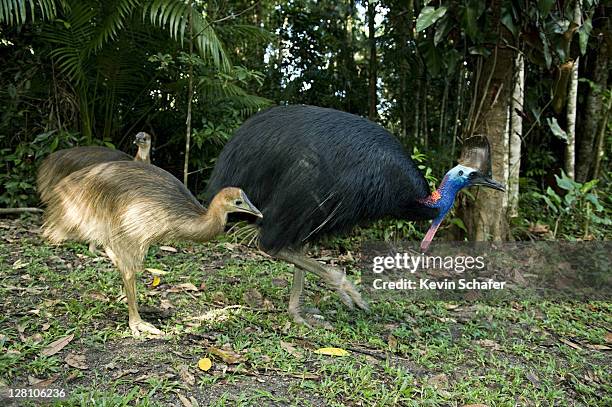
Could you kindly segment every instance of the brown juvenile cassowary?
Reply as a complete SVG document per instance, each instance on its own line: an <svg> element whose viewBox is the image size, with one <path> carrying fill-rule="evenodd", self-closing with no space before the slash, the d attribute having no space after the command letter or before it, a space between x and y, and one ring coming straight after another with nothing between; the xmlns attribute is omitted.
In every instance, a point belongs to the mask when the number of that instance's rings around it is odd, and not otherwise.
<svg viewBox="0 0 612 407"><path fill-rule="evenodd" d="M228 213L241 212L261 217L261 213L249 200L241 189L230 187L220 190L211 201L207 211L183 184L169 173L155 166L133 161L116 161L91 166L68 175L55 186L50 195L42 234L52 242L56 243L69 239L95 242L105 248L106 252L121 273L128 303L129 325L135 337L142 332L157 334L162 333L151 324L143 321L138 312L136 294L135 273L142 269L143 260L150 245L158 242L175 240L206 241L223 232Z"/></svg>
<svg viewBox="0 0 612 407"><path fill-rule="evenodd" d="M335 289L343 302L350 307L368 308L360 294L344 274L305 256L302 251L304 246L323 237L349 231L356 225L387 217L411 220L434 219L421 245L422 250L426 250L439 226L452 207L456 195L463 188L479 185L499 190L505 188L491 178L490 149L486 137L478 136L466 140L459 164L447 172L436 191L430 191L427 181L397 139L381 126L359 116L331 109L312 106L296 105L273 107L252 117L243 124L224 148L218 159L207 189L209 199L223 187L231 185L243 188L265 217L257 222L260 247L276 257L296 265L289 303L289 312L297 322L306 323L300 312L305 270L314 273Z"/></svg>
<svg viewBox="0 0 612 407"><path fill-rule="evenodd" d="M94 164L113 161L139 161L150 163L151 136L145 132L140 132L135 135L134 144L138 145L138 150L134 158L122 151L100 146L87 146L75 147L56 151L44 159L38 170L37 177L37 189L42 202L46 204L49 200L52 189L62 179L66 176L76 171Z"/></svg>

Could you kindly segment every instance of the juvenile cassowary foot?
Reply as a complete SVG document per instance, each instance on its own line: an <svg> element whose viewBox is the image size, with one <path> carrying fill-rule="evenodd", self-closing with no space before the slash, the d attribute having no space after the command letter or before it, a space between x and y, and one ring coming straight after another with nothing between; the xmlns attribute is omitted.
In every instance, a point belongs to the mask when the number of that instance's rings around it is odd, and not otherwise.
<svg viewBox="0 0 612 407"><path fill-rule="evenodd" d="M139 318L137 319L130 319L129 324L133 337L140 337L141 333L146 333L154 335L163 335L163 332L158 329L153 325Z"/></svg>
<svg viewBox="0 0 612 407"><path fill-rule="evenodd" d="M337 292L342 302L351 309L354 309L355 305L359 308L367 310L368 306L352 283L349 281L344 273L330 268L326 268L318 262L305 256L305 255L289 250L281 250L276 255L277 258L296 265L289 304L289 312L295 322L307 325L320 325L320 320L316 319L308 318L308 320L301 315L301 297L304 286L304 270L312 272L320 277Z"/></svg>

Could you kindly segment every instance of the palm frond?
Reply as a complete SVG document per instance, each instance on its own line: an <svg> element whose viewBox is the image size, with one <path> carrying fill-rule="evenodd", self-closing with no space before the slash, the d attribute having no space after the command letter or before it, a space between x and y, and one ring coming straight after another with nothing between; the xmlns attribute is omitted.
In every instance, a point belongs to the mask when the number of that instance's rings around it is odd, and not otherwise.
<svg viewBox="0 0 612 407"><path fill-rule="evenodd" d="M86 66L89 47L91 40L95 34L95 25L92 23L97 11L87 5L80 2L74 2L66 14L62 23L46 25L41 35L45 39L56 46L51 52L51 56L55 58L55 61L62 72L74 83L78 85L86 81Z"/></svg>
<svg viewBox="0 0 612 407"><path fill-rule="evenodd" d="M118 0L111 2L105 2L103 5L104 11L110 10L110 13L106 12L100 13L104 16L102 22L97 30L97 34L92 43L92 50L100 50L104 44L111 40L116 39L120 31L125 28L125 23L136 9L140 6L141 0Z"/></svg>
<svg viewBox="0 0 612 407"><path fill-rule="evenodd" d="M57 11L57 3L62 7L64 0L0 0L0 22L9 25L20 25L29 20L34 21L36 17L37 9L40 10L42 20L47 20L55 18Z"/></svg>
<svg viewBox="0 0 612 407"><path fill-rule="evenodd" d="M154 0L143 7L144 18L148 14L150 20L153 25L163 28L168 28L171 37L183 45L185 40L185 33L191 17L193 37L195 47L203 58L210 58L216 68L226 72L231 70L231 64L222 42L219 38L212 24L205 16L204 12L200 10L194 5L181 0Z"/></svg>

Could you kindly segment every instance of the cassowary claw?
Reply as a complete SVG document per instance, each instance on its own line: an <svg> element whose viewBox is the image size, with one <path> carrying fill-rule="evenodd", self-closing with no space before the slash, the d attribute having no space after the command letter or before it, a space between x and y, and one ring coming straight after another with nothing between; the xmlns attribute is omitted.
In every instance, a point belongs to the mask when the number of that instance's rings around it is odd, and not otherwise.
<svg viewBox="0 0 612 407"><path fill-rule="evenodd" d="M355 305L360 309L369 310L368 303L364 301L352 282L348 279L344 273L328 268L327 269L327 276L326 281L331 287L335 289L341 300L345 305L351 309L354 309Z"/></svg>
<svg viewBox="0 0 612 407"><path fill-rule="evenodd" d="M142 320L137 320L135 321L130 321L129 324L133 337L140 337L141 333L144 333L156 336L160 336L164 333L151 324Z"/></svg>

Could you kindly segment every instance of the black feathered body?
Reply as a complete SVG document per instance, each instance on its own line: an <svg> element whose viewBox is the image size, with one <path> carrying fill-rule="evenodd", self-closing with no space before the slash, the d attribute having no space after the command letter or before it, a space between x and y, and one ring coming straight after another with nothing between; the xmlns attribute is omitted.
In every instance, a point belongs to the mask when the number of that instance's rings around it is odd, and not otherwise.
<svg viewBox="0 0 612 407"><path fill-rule="evenodd" d="M62 179L68 175L74 172L92 165L112 161L130 161L135 158L121 151L99 146L84 146L60 150L53 153L44 159L38 170L37 179L37 189L42 201L46 203L49 201L53 187Z"/></svg>
<svg viewBox="0 0 612 407"><path fill-rule="evenodd" d="M206 194L208 199L225 186L241 187L264 215L260 223L260 243L264 249L274 252L282 248L297 247L326 235L345 232L358 224L370 222L385 217L392 217L413 220L434 218L438 211L425 206L418 201L430 195L428 184L400 143L384 128L364 118L335 110L311 106L296 105L275 107L255 115L243 124L222 151L212 175Z"/></svg>

